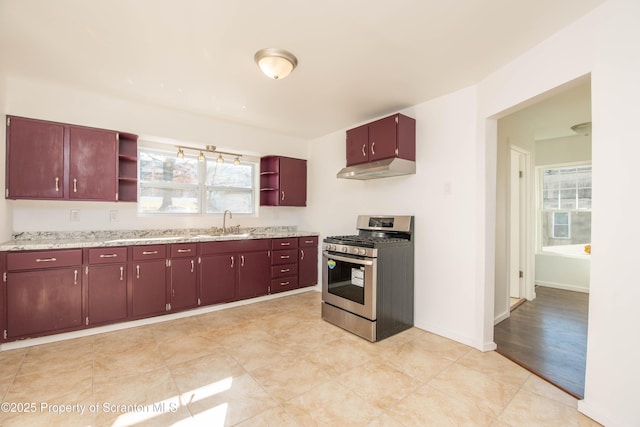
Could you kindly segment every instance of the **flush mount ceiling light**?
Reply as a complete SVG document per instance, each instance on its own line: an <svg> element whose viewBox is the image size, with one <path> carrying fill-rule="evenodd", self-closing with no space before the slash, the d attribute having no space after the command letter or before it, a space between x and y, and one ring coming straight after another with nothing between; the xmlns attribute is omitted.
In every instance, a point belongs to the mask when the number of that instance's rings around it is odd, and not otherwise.
<svg viewBox="0 0 640 427"><path fill-rule="evenodd" d="M571 130L580 135L585 136L589 136L591 133L592 123L590 122L587 122L583 123L577 124L571 127Z"/></svg>
<svg viewBox="0 0 640 427"><path fill-rule="evenodd" d="M240 165L240 160L241 154L231 153L230 152L218 151L216 146L208 145L204 148L199 148L184 146L176 146L178 150L176 157L180 159L184 159L185 155L184 150L190 150L195 151L200 153L196 158L200 161L206 161L205 153L211 153L218 154L216 161L219 163L223 163L224 161L223 154L234 157L233 165Z"/></svg>
<svg viewBox="0 0 640 427"><path fill-rule="evenodd" d="M285 50L276 48L267 48L259 50L254 56L254 59L264 74L273 79L281 79L288 76L298 64L297 58L291 53Z"/></svg>

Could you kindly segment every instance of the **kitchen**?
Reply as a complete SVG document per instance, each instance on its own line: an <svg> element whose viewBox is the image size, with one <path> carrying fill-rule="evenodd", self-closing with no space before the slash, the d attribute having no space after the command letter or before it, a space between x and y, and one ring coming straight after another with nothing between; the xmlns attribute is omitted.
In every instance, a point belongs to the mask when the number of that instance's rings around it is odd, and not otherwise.
<svg viewBox="0 0 640 427"><path fill-rule="evenodd" d="M638 7L622 1L610 1L538 46L522 50L526 53L507 67L492 72L477 85L445 90L440 97L396 109L417 120L417 175L364 182L337 180L334 175L344 166L344 130L383 115L381 111L350 120L339 129L310 140L173 110L165 107L92 92L91 88L39 81L26 75L3 70L0 97L3 113L116 129L188 143L209 143L212 134L223 141L216 144L233 150L305 158L309 163L308 203L306 208L261 208L259 218L233 218L243 225L296 225L299 229L317 231L322 237L353 232L355 217L362 212L386 214L391 205L397 213L416 216L416 326L482 350L490 350L492 321L483 314L493 312L491 282L492 255L491 230L491 144L484 139L492 131L490 118L511 107L598 68L614 78L593 77L594 121L608 137L608 142L635 138L623 127L618 127L608 111L620 112L619 105L622 101L632 118L639 109L631 94L608 99L605 94L624 92L618 85L632 78L616 74L627 66L626 53L614 48L594 54L589 47L597 42L612 46L626 46L628 34L637 35L638 30L624 20L628 16L638 16ZM594 365L588 365L585 401L579 403L582 410L612 425L632 425L637 418L632 403L624 399L628 371L635 372L633 359L639 349L611 350L622 347L605 337L617 320L627 324L638 324L632 302L617 302L615 314L608 313L606 302L612 291L634 296L633 291L624 286L633 276L632 262L624 263L594 249L592 278L593 292L603 297L590 323L589 349ZM222 221L196 217L138 218L134 206L89 203L60 205L56 202L14 202L1 199L3 242L15 231L36 231L45 217L48 230L95 229L182 228L220 226ZM633 167L611 153L598 150L598 138L594 129L594 164L617 174L632 173ZM594 221L594 243L598 237L603 247L629 248L627 240L597 231L598 219ZM532 72L531 64L541 62L555 67L544 77ZM69 219L70 209L79 209L80 221L72 223ZM118 223L109 222L108 210L119 210ZM607 206L633 207L619 198ZM628 153L638 148L620 144L620 152ZM580 53L570 60L563 53L574 49ZM613 290L608 276L615 270ZM625 333L615 333L614 337L625 339ZM591 30L602 23L600 33ZM584 44L575 39L593 41ZM294 78L302 65L288 79Z"/></svg>

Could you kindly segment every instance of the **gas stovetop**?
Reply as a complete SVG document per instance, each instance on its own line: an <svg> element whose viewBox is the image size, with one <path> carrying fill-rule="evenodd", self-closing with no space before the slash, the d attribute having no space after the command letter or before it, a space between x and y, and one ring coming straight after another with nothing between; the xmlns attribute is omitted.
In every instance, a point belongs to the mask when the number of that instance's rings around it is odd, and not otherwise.
<svg viewBox="0 0 640 427"><path fill-rule="evenodd" d="M330 236L322 240L326 243L329 243L352 246L374 248L392 244L407 243L408 239L392 237L353 235L341 235L337 236Z"/></svg>

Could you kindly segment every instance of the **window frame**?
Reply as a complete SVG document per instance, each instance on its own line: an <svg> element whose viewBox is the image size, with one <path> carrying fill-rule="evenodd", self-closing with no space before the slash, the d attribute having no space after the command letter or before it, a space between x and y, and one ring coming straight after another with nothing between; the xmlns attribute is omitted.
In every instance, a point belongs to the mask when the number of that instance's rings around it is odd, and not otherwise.
<svg viewBox="0 0 640 427"><path fill-rule="evenodd" d="M593 175L593 167L591 161L552 164L536 166L536 180L537 184L536 195L536 254L557 255L552 251L545 251L543 245L543 217L545 214L552 213L552 225L551 230L553 239L566 239L570 240L572 235L571 224L571 218L573 213L577 213L592 212L592 207L586 208L579 208L579 203L576 199L576 208L572 209L561 209L563 208L554 209L544 208L544 171L551 169L562 169L586 167L590 167ZM569 213L569 222L568 226L569 237L555 237L555 212ZM576 196L577 198L580 187L576 187Z"/></svg>
<svg viewBox="0 0 640 427"><path fill-rule="evenodd" d="M207 212L208 204L208 193L215 191L236 191L239 193L250 194L251 200L250 204L251 208L251 212L243 212L233 211L233 215L258 216L258 201L257 192L259 188L258 160L250 156L243 156L240 164L251 168L251 188L209 185L207 183L207 161L202 162L197 160L197 153L184 152L186 159L195 159L197 162L197 172L198 184L187 184L168 182L145 183L140 177L140 160L142 152L147 152L169 156L175 156L177 152L165 147L159 147L155 145L138 145L138 190L137 216L206 216L223 215L224 211L220 212ZM140 211L142 188L152 188L174 190L194 190L198 195L198 208L197 212L166 212ZM232 164L233 160L225 160L225 164Z"/></svg>

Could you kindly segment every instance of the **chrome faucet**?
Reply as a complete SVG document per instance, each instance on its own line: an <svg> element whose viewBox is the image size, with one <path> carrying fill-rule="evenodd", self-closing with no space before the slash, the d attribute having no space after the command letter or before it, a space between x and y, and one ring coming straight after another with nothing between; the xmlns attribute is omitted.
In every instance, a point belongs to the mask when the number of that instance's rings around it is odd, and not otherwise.
<svg viewBox="0 0 640 427"><path fill-rule="evenodd" d="M226 225L226 214L229 213L229 219L232 219L232 212L229 210L225 210L223 214L223 234L226 234L227 230Z"/></svg>

